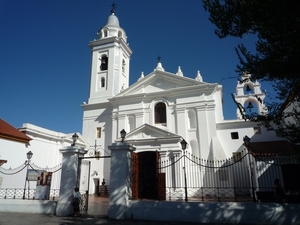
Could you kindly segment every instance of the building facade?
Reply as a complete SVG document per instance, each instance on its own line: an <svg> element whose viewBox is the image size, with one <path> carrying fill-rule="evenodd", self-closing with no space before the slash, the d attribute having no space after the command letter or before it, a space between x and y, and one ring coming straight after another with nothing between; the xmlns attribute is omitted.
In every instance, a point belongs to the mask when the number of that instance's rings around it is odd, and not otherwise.
<svg viewBox="0 0 300 225"><path fill-rule="evenodd" d="M120 132L123 128L127 133L125 141L136 146L136 153L147 152L158 152L161 158L169 157L170 153L182 152L180 141L184 138L188 144L187 152L197 157L208 160L217 160L231 157L233 153L243 149L243 137L248 136L254 141L270 141L278 139L274 132L268 132L255 124L243 120L242 114L247 112L237 109L237 120L224 120L223 114L222 91L222 86L216 83L206 83L199 71L194 79L184 76L179 66L176 74L165 71L161 62L159 61L153 72L145 76L143 72L137 82L129 86L129 70L130 56L132 52L128 45L126 33L120 26L117 16L112 12L105 25L98 32L98 39L91 41L89 45L91 49L92 55L90 90L88 101L82 105L83 113L83 127L82 134L90 147L88 154L94 155L96 151L101 156L109 155L108 146L117 141L123 141L120 137ZM256 107L259 112L266 110L263 103L266 94L261 91L259 82L251 82L251 75L243 74L240 78L249 80L238 82L236 93L234 97L236 103L244 109L249 102ZM93 180L91 179L90 191L94 191L92 187L104 179L109 185L110 173L110 159L92 159ZM253 92L247 93L250 88Z"/></svg>

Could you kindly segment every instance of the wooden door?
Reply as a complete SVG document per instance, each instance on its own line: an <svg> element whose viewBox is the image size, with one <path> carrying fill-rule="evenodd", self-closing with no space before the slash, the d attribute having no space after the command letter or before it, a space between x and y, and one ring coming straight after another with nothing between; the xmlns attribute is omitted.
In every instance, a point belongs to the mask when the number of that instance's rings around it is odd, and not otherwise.
<svg viewBox="0 0 300 225"><path fill-rule="evenodd" d="M133 152L132 153L132 199L138 199L139 182L139 155L137 153Z"/></svg>
<svg viewBox="0 0 300 225"><path fill-rule="evenodd" d="M166 188L165 173L161 173L160 164L160 156L158 151L156 151L156 172L157 180L158 200L166 200Z"/></svg>

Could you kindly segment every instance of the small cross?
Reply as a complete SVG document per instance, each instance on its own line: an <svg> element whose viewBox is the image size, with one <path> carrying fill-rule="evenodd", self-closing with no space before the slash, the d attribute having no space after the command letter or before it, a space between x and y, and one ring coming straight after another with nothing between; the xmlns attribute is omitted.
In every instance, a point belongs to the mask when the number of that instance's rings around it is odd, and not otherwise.
<svg viewBox="0 0 300 225"><path fill-rule="evenodd" d="M159 56L156 58L158 59L158 63L159 63L161 58L163 57Z"/></svg>
<svg viewBox="0 0 300 225"><path fill-rule="evenodd" d="M114 13L116 8L116 4L114 2L111 6L112 8L111 13Z"/></svg>

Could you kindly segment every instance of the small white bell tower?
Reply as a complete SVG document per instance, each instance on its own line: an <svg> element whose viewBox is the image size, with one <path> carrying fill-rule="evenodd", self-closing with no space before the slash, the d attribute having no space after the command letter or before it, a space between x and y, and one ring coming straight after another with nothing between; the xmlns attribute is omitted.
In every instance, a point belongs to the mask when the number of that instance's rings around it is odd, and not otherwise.
<svg viewBox="0 0 300 225"><path fill-rule="evenodd" d="M126 89L129 85L129 68L130 58L132 51L128 45L125 31L120 27L118 18L115 14L114 10L111 10L111 14L108 18L106 25L99 30L97 34L98 38L93 41L91 41L89 45L91 49L92 55L90 90L89 95L88 104L93 104L107 102L107 99L117 95L122 89Z"/></svg>
<svg viewBox="0 0 300 225"><path fill-rule="evenodd" d="M265 92L266 91L262 92L261 90L261 86L259 82L258 81L252 82L251 77L251 75L247 73L243 73L241 76L241 80L238 80L236 90L236 94L234 95L234 99L237 105L238 105L237 114L237 119L244 119L244 115L248 112L246 111L256 112L260 115L267 113L267 109L265 105L264 106Z"/></svg>

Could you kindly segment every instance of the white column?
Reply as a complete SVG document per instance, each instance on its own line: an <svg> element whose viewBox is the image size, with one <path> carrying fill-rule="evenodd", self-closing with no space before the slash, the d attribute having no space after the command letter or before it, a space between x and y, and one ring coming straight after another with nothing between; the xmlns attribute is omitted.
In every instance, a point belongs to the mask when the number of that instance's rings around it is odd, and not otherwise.
<svg viewBox="0 0 300 225"><path fill-rule="evenodd" d="M76 187L77 183L77 179L79 179L78 175L79 155L84 154L86 153L86 149L85 151L82 147L74 146L69 146L60 150L63 156L62 161L61 183L60 186L59 200L57 204L56 211L56 216L68 216L71 214L72 210L71 202L73 197L74 189Z"/></svg>
<svg viewBox="0 0 300 225"><path fill-rule="evenodd" d="M136 148L130 145L125 142L115 143L108 147L111 151L111 160L110 183L110 193L109 197L108 216L111 219L125 219L126 211L126 207L128 202L128 198L130 195L131 171L131 161L130 156L131 158L132 153Z"/></svg>
<svg viewBox="0 0 300 225"><path fill-rule="evenodd" d="M200 143L200 151L201 157L202 157L206 158L209 154L210 140L210 134L209 123L213 123L213 125L215 125L215 121L209 121L209 119L207 116L207 109L205 105L201 105L196 108L198 127L198 140Z"/></svg>
<svg viewBox="0 0 300 225"><path fill-rule="evenodd" d="M175 127L177 134L178 134L189 141L188 132L188 127L186 121L187 121L186 114L186 109L184 108L176 108L176 129Z"/></svg>

